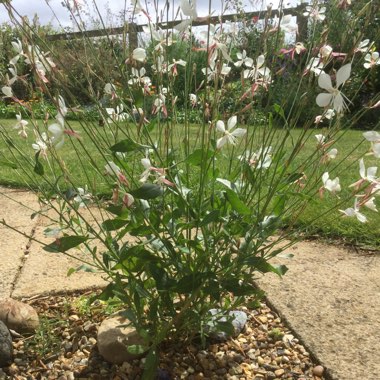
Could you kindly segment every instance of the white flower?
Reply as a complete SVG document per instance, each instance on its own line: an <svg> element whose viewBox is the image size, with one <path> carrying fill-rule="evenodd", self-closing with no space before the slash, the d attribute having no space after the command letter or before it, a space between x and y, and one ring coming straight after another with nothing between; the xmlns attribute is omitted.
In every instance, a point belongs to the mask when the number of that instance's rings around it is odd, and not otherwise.
<svg viewBox="0 0 380 380"><path fill-rule="evenodd" d="M319 8L318 6L306 6L306 12L303 13L303 15L307 17L307 16L313 19L318 22L319 21L323 21L325 18L326 17L324 13L326 12L326 8L324 7Z"/></svg>
<svg viewBox="0 0 380 380"><path fill-rule="evenodd" d="M322 175L323 188L333 193L340 192L341 190L340 182L338 177L337 177L334 179L333 180L329 178L329 174L330 173L326 172Z"/></svg>
<svg viewBox="0 0 380 380"><path fill-rule="evenodd" d="M28 122L22 119L21 114L17 114L16 116L17 120L16 124L14 125L14 129L20 129L20 131L18 133L19 136L23 138L27 138L27 127Z"/></svg>
<svg viewBox="0 0 380 380"><path fill-rule="evenodd" d="M203 67L202 72L205 76L207 73L207 81L215 80L217 76L218 72L215 61L211 61L208 69ZM221 76L225 76L228 75L231 70L231 67L224 63L221 68L220 73Z"/></svg>
<svg viewBox="0 0 380 380"><path fill-rule="evenodd" d="M54 123L48 127L48 131L52 134L51 143L56 147L54 148L59 149L63 146L64 142L64 131L63 126L57 123Z"/></svg>
<svg viewBox="0 0 380 380"><path fill-rule="evenodd" d="M146 55L146 50L142 48L137 48L133 50L132 54L132 58L135 60L142 62L144 62L146 58L147 54Z"/></svg>
<svg viewBox="0 0 380 380"><path fill-rule="evenodd" d="M175 29L181 32L183 32L192 24L193 20L197 19L198 15L197 16L196 4L196 0L181 0L180 3L180 8L183 14L189 18L182 21L182 22L175 26Z"/></svg>
<svg viewBox="0 0 380 380"><path fill-rule="evenodd" d="M32 144L32 148L37 152L41 152L41 155L45 156L46 158L49 140L49 139L46 133L44 132L39 136L37 136L36 141L36 142Z"/></svg>
<svg viewBox="0 0 380 380"><path fill-rule="evenodd" d="M378 212L376 205L374 202L375 201L375 197L372 197L368 199L361 203L361 205L366 207L376 212Z"/></svg>
<svg viewBox="0 0 380 380"><path fill-rule="evenodd" d="M105 168L106 174L119 176L121 173L121 169L112 161L108 161L104 168Z"/></svg>
<svg viewBox="0 0 380 380"><path fill-rule="evenodd" d="M247 131L245 130L247 129L238 128L232 131L232 130L235 126L237 123L237 116L233 116L228 120L227 124L227 128L226 130L224 122L220 120L216 123L216 130L224 134L224 136L218 139L217 142L217 149L221 148L227 143L234 145L236 144L236 139L245 135Z"/></svg>
<svg viewBox="0 0 380 380"><path fill-rule="evenodd" d="M317 134L316 136L315 134L316 140L317 138L318 145L323 145L325 143L326 139L326 137L325 136L321 134Z"/></svg>
<svg viewBox="0 0 380 380"><path fill-rule="evenodd" d="M139 70L133 67L132 70L131 79L129 79L128 84L132 85L136 84L140 84L144 86L149 86L151 85L151 81L149 77L145 76L146 72L145 68L143 67Z"/></svg>
<svg viewBox="0 0 380 380"><path fill-rule="evenodd" d="M371 150L369 154L373 154L376 158L380 158L380 133L379 133L375 131L370 131L362 133L364 137L367 141L371 142Z"/></svg>
<svg viewBox="0 0 380 380"><path fill-rule="evenodd" d="M360 159L359 164L359 173L362 179L367 181L371 183L372 182L376 182L377 178L376 180L377 167L370 167L366 169L365 167L364 160L362 159Z"/></svg>
<svg viewBox="0 0 380 380"><path fill-rule="evenodd" d="M324 60L325 59L329 58L333 51L333 49L332 47L328 45L325 45L320 48L319 52L320 58L321 56Z"/></svg>
<svg viewBox="0 0 380 380"><path fill-rule="evenodd" d="M80 187L75 190L77 190L77 194L74 198L73 201L76 203L78 203L78 207L84 207L87 202L91 200L92 196L92 194L88 192L87 185L83 188Z"/></svg>
<svg viewBox="0 0 380 380"><path fill-rule="evenodd" d="M270 146L266 147L262 147L256 152L251 155L252 154L248 151L244 155L237 157L241 160L245 160L248 161L249 165L253 166L256 169L268 169L270 166L272 162L272 148L273 147Z"/></svg>
<svg viewBox="0 0 380 380"><path fill-rule="evenodd" d="M247 67L252 67L253 65L253 59L248 57L247 58L246 52L244 49L242 53L238 52L237 54L237 58L240 60L234 63L234 64L236 67L240 67L244 64Z"/></svg>
<svg viewBox="0 0 380 380"><path fill-rule="evenodd" d="M336 87L333 87L331 79L329 75L324 73L321 73L318 79L318 85L322 88L328 91L328 93L321 93L316 97L316 102L320 107L324 107L333 106L334 110L339 113L343 111L347 106L345 102L344 97L339 88L347 81L350 75L351 69L351 65L350 63L341 67L338 71L336 75Z"/></svg>
<svg viewBox="0 0 380 380"><path fill-rule="evenodd" d="M371 183L369 184L376 183L379 181L376 179L377 167L370 167L366 170L363 158L359 160L359 172L361 179L360 179L348 187L354 187L355 189L359 189L362 184L366 182Z"/></svg>
<svg viewBox="0 0 380 380"><path fill-rule="evenodd" d="M369 69L377 65L380 65L380 60L379 53L377 52L373 52L370 54L371 53L366 54L365 59L366 62L362 65L367 69Z"/></svg>
<svg viewBox="0 0 380 380"><path fill-rule="evenodd" d="M322 73L324 73L323 68L324 66L320 58L321 57L315 57L310 60L306 67L306 71L310 71L314 73L317 77L318 76Z"/></svg>
<svg viewBox="0 0 380 380"><path fill-rule="evenodd" d="M270 82L270 70L266 67L264 66L265 60L265 59L264 55L260 55L257 59L256 62L256 66L255 68L252 64L252 69L248 69L243 71L243 76L245 79L250 78L255 82L256 82L261 78L262 78L264 82Z"/></svg>
<svg viewBox="0 0 380 380"><path fill-rule="evenodd" d="M373 43L372 41L371 43L369 39L364 39L366 40L361 41L358 46L355 50L355 52L360 52L365 53L372 47Z"/></svg>
<svg viewBox="0 0 380 380"><path fill-rule="evenodd" d="M117 106L116 109L112 108L106 108L106 111L109 116L108 122L120 122L124 121L128 118L128 114L124 112L124 108L123 104L121 104Z"/></svg>
<svg viewBox="0 0 380 380"><path fill-rule="evenodd" d="M348 208L344 210L338 210L341 212L346 216L351 217L356 217L360 222L365 223L367 222L367 220L366 216L361 213L360 213L357 201L357 199L355 199L355 201L354 208Z"/></svg>
<svg viewBox="0 0 380 380"><path fill-rule="evenodd" d="M332 149L328 152L327 153L328 158L331 159L335 159L338 153L338 150L335 148Z"/></svg>
<svg viewBox="0 0 380 380"><path fill-rule="evenodd" d="M2 92L5 96L6 97L12 97L14 96L12 90L12 88L8 86L3 86L1 90L2 90Z"/></svg>
<svg viewBox="0 0 380 380"><path fill-rule="evenodd" d="M191 93L190 95L189 93L189 98L191 106L194 107L197 105L197 97L196 95Z"/></svg>
<svg viewBox="0 0 380 380"><path fill-rule="evenodd" d="M380 142L380 133L376 131L368 131L363 133L363 137L368 141L373 142Z"/></svg>
<svg viewBox="0 0 380 380"><path fill-rule="evenodd" d="M16 51L17 55L12 58L9 62L12 65L16 65L19 60L20 57L23 53L23 49L21 41L18 39L15 41L13 41L11 42L14 50Z"/></svg>
<svg viewBox="0 0 380 380"><path fill-rule="evenodd" d="M28 123L27 121L23 120L21 114L17 114L16 116L17 120L16 125L15 123L14 129L21 129L19 128L23 129Z"/></svg>
<svg viewBox="0 0 380 380"><path fill-rule="evenodd" d="M143 29L145 33L151 34L152 39L158 42L154 49L157 51L163 51L163 46L170 46L173 44L173 40L170 34L166 31L159 28L155 29L155 25L153 24L149 24L148 26L144 26Z"/></svg>
<svg viewBox="0 0 380 380"><path fill-rule="evenodd" d="M116 91L116 90L115 86L111 83L106 83L104 88L104 92L108 95L114 95Z"/></svg>

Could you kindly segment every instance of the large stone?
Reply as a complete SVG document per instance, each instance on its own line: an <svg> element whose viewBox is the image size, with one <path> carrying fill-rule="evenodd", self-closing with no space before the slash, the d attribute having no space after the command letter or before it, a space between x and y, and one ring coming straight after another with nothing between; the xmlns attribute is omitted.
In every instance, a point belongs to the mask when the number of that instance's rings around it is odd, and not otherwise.
<svg viewBox="0 0 380 380"><path fill-rule="evenodd" d="M217 309L210 309L209 312L212 316L205 327L206 331L209 333L212 338L220 340L227 340L230 336L226 332L218 330L218 322L225 322L228 320L232 325L234 331L232 335L233 337L237 337L241 333L245 326L248 318L246 313L242 311L236 310L228 312L228 317L221 316L221 310Z"/></svg>
<svg viewBox="0 0 380 380"><path fill-rule="evenodd" d="M4 323L0 321L0 368L10 365L12 363L13 355L13 351L12 340L11 335L8 328L7 327Z"/></svg>
<svg viewBox="0 0 380 380"><path fill-rule="evenodd" d="M122 316L118 315L107 319L103 321L98 330L97 341L99 352L106 361L113 363L118 364L135 359L142 355L136 355L128 352L128 346L135 345L144 345L144 340L139 335L135 329L130 325L130 321Z"/></svg>
<svg viewBox="0 0 380 380"><path fill-rule="evenodd" d="M14 330L19 333L34 333L39 325L39 318L37 313L33 307L22 302L9 298L0 300L0 320L10 329Z"/></svg>

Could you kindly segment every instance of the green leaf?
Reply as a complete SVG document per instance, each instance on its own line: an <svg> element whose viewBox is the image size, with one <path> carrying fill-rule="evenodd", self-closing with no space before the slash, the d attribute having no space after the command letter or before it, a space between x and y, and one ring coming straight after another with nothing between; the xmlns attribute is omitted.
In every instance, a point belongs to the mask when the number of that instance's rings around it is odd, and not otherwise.
<svg viewBox="0 0 380 380"><path fill-rule="evenodd" d="M76 272L76 269L74 268L70 268L67 273L67 277L71 276L72 274Z"/></svg>
<svg viewBox="0 0 380 380"><path fill-rule="evenodd" d="M271 266L275 270L272 270L272 271L277 274L281 277L281 276L285 275L285 274L288 270L288 268L284 265L275 264Z"/></svg>
<svg viewBox="0 0 380 380"><path fill-rule="evenodd" d="M246 296L254 294L257 290L257 288L251 284L241 283L240 282L238 278L227 278L221 280L221 286L227 291L232 293L236 296Z"/></svg>
<svg viewBox="0 0 380 380"><path fill-rule="evenodd" d="M259 271L263 273L267 273L271 272L276 274L280 276L280 277L286 273L288 269L285 265L272 265L265 259L261 257L250 257L246 259L245 258L244 263L253 267Z"/></svg>
<svg viewBox="0 0 380 380"><path fill-rule="evenodd" d="M142 345L129 345L128 347L127 345L127 350L130 354L135 355L141 355L145 353L145 352L150 348Z"/></svg>
<svg viewBox="0 0 380 380"><path fill-rule="evenodd" d="M249 215L251 214L251 210L240 200L238 196L235 192L231 190L227 190L226 193L227 199L231 205L233 209L241 215Z"/></svg>
<svg viewBox="0 0 380 380"><path fill-rule="evenodd" d="M274 215L278 216L282 215L285 209L286 203L288 199L287 195L283 194L274 198L274 202L273 213Z"/></svg>
<svg viewBox="0 0 380 380"><path fill-rule="evenodd" d="M142 376L142 380L151 380L156 378L157 373L157 369L159 361L159 358L156 346L152 346L146 358L143 375Z"/></svg>
<svg viewBox="0 0 380 380"><path fill-rule="evenodd" d="M149 146L142 145L137 143L131 139L130 138L126 138L110 147L110 150L114 153L118 152L127 153L132 152L138 150L144 150L150 148Z"/></svg>
<svg viewBox="0 0 380 380"><path fill-rule="evenodd" d="M88 237L82 236L78 236L74 235L76 236L64 236L60 238L56 239L56 241L42 248L45 249L43 250L50 252L61 252L63 253L70 249L75 247L88 240Z"/></svg>
<svg viewBox="0 0 380 380"><path fill-rule="evenodd" d="M217 321L214 330L223 332L227 334L227 336L232 336L235 334L235 330L233 325L231 321Z"/></svg>
<svg viewBox="0 0 380 380"><path fill-rule="evenodd" d="M173 280L169 278L167 272L155 262L151 262L153 263L148 264L150 274L154 279L156 283L157 290L160 291L167 291L172 288L174 284Z"/></svg>
<svg viewBox="0 0 380 380"><path fill-rule="evenodd" d="M114 219L110 219L106 220L102 223L102 227L107 231L114 231L119 229L123 227L127 224L129 223L129 221L124 219L116 218Z"/></svg>
<svg viewBox="0 0 380 380"><path fill-rule="evenodd" d="M44 170L43 166L39 160L40 151L38 151L35 155L35 161L34 172L39 175L43 176L44 174Z"/></svg>
<svg viewBox="0 0 380 380"><path fill-rule="evenodd" d="M107 211L117 216L120 216L128 214L128 210L124 207L126 206L119 205L121 206L113 205L111 205L107 207L106 210Z"/></svg>
<svg viewBox="0 0 380 380"><path fill-rule="evenodd" d="M193 273L185 276L181 278L178 282L176 286L176 291L179 293L188 294L194 291L200 287L203 283L204 282L204 278L208 276L208 274L204 272L202 273Z"/></svg>
<svg viewBox="0 0 380 380"><path fill-rule="evenodd" d="M91 273L95 273L97 271L96 268L90 266L85 264L83 264L76 268L76 270L77 272L82 271Z"/></svg>
<svg viewBox="0 0 380 380"><path fill-rule="evenodd" d="M213 155L213 151L209 150L205 151L202 149L197 149L186 158L185 161L187 163L194 166L200 166L205 160L209 160Z"/></svg>
<svg viewBox="0 0 380 380"><path fill-rule="evenodd" d="M9 167L13 169L17 169L18 166L14 163L8 160L0 160L0 166L5 166Z"/></svg>
<svg viewBox="0 0 380 380"><path fill-rule="evenodd" d="M219 220L220 210L213 210L204 217L200 224L200 228L201 227L208 225L210 223L216 222Z"/></svg>
<svg viewBox="0 0 380 380"><path fill-rule="evenodd" d="M147 184L144 184L139 188L135 190L130 191L130 194L135 198L147 200L156 198L162 195L163 193L163 188L155 184L145 183Z"/></svg>
<svg viewBox="0 0 380 380"><path fill-rule="evenodd" d="M285 116L283 108L278 104L274 104L273 107L275 112L279 115L284 119L285 119Z"/></svg>
<svg viewBox="0 0 380 380"><path fill-rule="evenodd" d="M291 173L282 179L282 182L287 184L291 184L295 182L304 176L304 174L302 173Z"/></svg>

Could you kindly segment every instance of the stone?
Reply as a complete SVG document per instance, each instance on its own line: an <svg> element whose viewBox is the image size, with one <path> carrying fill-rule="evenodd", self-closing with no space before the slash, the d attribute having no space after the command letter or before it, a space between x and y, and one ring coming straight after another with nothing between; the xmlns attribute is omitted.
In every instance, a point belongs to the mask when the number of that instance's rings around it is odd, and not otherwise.
<svg viewBox="0 0 380 380"><path fill-rule="evenodd" d="M1 321L0 322L0 368L10 365L12 362L13 357L13 353L12 338L9 330L5 324Z"/></svg>
<svg viewBox="0 0 380 380"><path fill-rule="evenodd" d="M318 377L322 377L323 376L324 368L324 367L320 365L313 367L313 375Z"/></svg>
<svg viewBox="0 0 380 380"><path fill-rule="evenodd" d="M281 368L282 369L278 369L274 371L274 372L276 376L277 377L281 377L285 372L285 370Z"/></svg>
<svg viewBox="0 0 380 380"><path fill-rule="evenodd" d="M137 332L130 324L130 320L120 315L118 315L104 320L99 327L97 335L97 343L99 352L104 359L110 363L119 364L141 357L142 356L130 353L127 348L132 345L145 345L145 342Z"/></svg>
<svg viewBox="0 0 380 380"><path fill-rule="evenodd" d="M39 318L37 313L35 309L31 306L22 302L9 298L5 299L0 299L0 320L10 329L14 330L19 333L34 333L39 325Z"/></svg>
<svg viewBox="0 0 380 380"><path fill-rule="evenodd" d="M231 322L234 330L233 337L237 337L243 330L247 322L248 317L246 313L242 311L235 310L228 313L228 318L220 316L221 310L217 309L210 309L209 311L212 316L210 320L205 327L205 330L209 332L211 337L215 339L222 340L227 340L229 337L227 333L223 331L218 331L217 322L225 322L228 320Z"/></svg>

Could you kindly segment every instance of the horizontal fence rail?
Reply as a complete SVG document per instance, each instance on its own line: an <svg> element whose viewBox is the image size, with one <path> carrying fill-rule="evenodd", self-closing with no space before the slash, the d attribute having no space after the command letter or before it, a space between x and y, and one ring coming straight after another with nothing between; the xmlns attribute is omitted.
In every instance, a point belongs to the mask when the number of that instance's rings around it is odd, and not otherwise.
<svg viewBox="0 0 380 380"><path fill-rule="evenodd" d="M95 30L72 32L53 34L46 36L47 40L53 41L79 39L84 37L89 38L116 35L129 34L129 40L132 45L136 45L137 37L137 33L142 32L144 27L148 24L125 23L125 25L120 27L99 29ZM292 8L286 8L281 10L268 8L266 11L257 11L244 13L244 17L249 19L268 20L274 17L278 17L291 14L292 15L297 16L298 30L297 40L301 40L307 37L307 18L303 14L305 4ZM239 21L241 15L237 14L227 14L229 15L199 17L191 23L193 27L204 26L216 23L223 23L227 21ZM181 20L175 20L156 24L163 30L172 29L183 21Z"/></svg>

